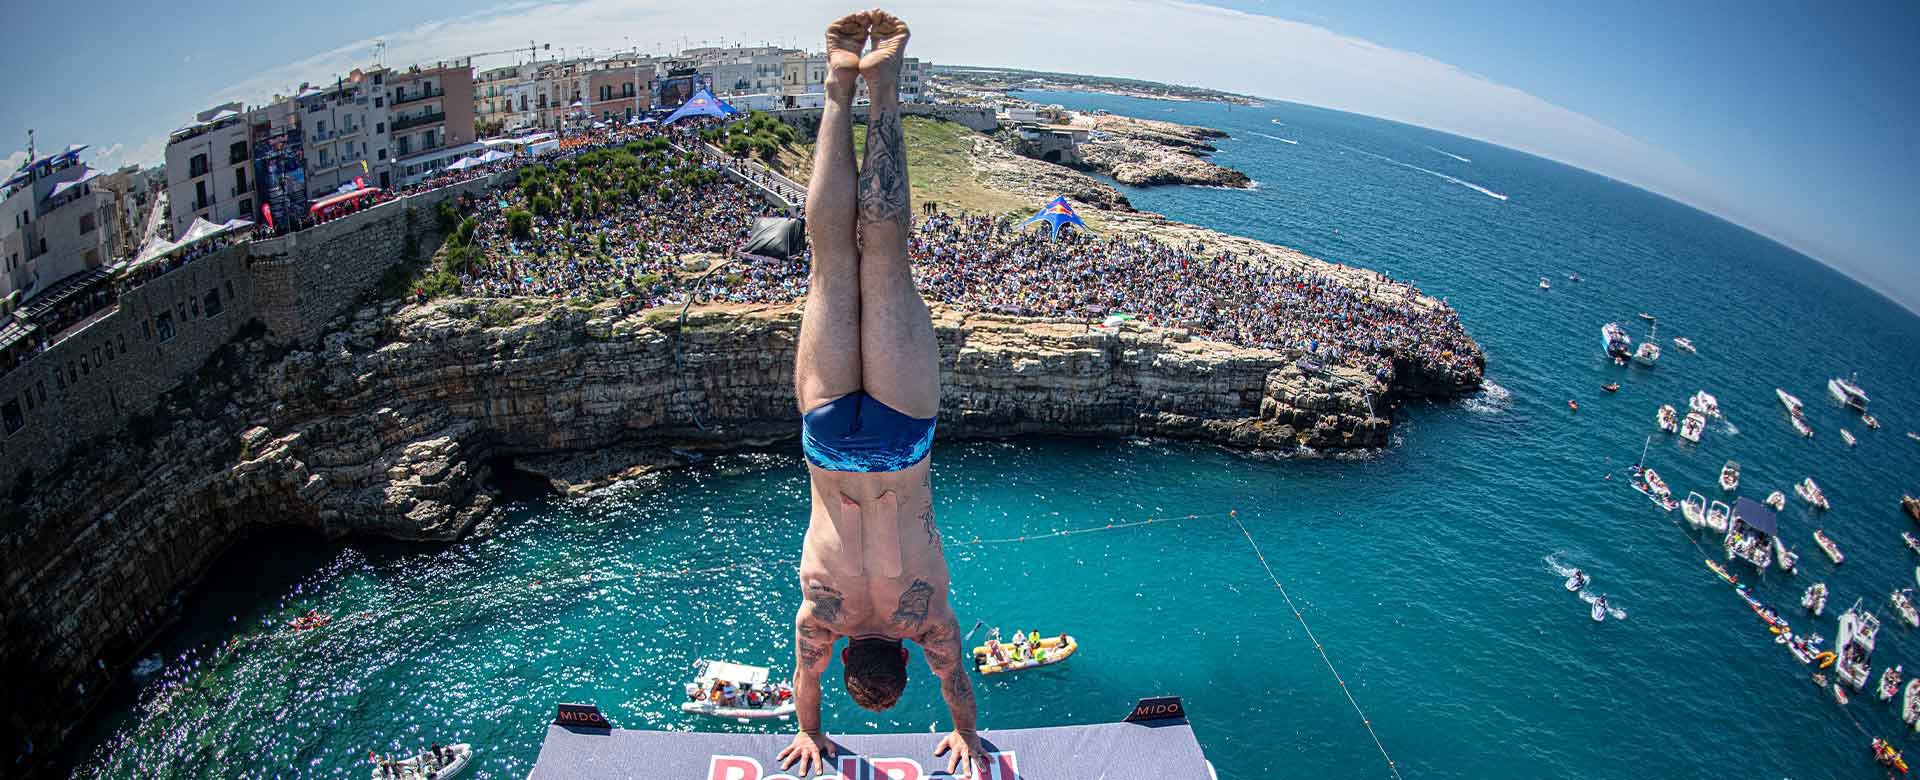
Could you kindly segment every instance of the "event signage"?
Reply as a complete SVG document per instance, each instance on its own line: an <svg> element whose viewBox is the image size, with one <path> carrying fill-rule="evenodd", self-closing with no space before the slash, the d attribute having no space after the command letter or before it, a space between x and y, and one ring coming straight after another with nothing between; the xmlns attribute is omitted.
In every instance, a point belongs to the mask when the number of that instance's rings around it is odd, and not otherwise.
<svg viewBox="0 0 1920 780"><path fill-rule="evenodd" d="M1133 710L1123 721L1133 723L1151 721L1177 719L1184 720L1186 717L1180 696L1165 696L1145 698L1138 701Z"/></svg>
<svg viewBox="0 0 1920 780"><path fill-rule="evenodd" d="M564 727L610 729L611 724L594 704L586 704L560 703L553 725Z"/></svg>
<svg viewBox="0 0 1920 780"><path fill-rule="evenodd" d="M925 767L916 759L904 757L839 756L832 774L816 775L813 780L1019 780L1016 755L1013 751L987 753L988 759L986 768L975 766L970 773L963 769L960 774L951 774L944 770L945 759L933 759L941 766ZM705 780L808 780L794 775L783 773L766 774L760 761L750 756L712 755Z"/></svg>

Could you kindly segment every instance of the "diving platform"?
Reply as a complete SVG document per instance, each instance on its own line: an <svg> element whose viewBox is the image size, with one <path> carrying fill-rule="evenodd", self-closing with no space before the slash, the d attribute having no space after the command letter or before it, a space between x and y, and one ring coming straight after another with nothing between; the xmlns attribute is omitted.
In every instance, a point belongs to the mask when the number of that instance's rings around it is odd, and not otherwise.
<svg viewBox="0 0 1920 780"><path fill-rule="evenodd" d="M989 769L977 774L946 774L946 758L932 755L944 733L886 734L831 734L838 751L832 770L808 779L781 771L775 756L792 741L791 733L708 733L637 731L573 723L606 724L596 711L586 715L564 708L548 732L528 780L954 780L960 776L983 780L1076 780L1087 777L1114 780L1215 780L1177 697L1143 699L1126 719L1116 723L981 731L982 744L991 759Z"/></svg>

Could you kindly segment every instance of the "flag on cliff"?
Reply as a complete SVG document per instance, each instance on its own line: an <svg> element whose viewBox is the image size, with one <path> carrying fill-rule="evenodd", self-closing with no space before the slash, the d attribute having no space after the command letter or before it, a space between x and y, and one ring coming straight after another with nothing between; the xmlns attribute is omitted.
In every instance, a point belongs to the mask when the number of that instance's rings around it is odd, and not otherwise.
<svg viewBox="0 0 1920 780"><path fill-rule="evenodd" d="M1051 228L1051 236L1057 238L1062 225L1071 225L1081 230L1092 232L1080 218L1063 196L1058 196L1044 207L1034 216L1021 225L1023 226L1037 222L1046 222Z"/></svg>

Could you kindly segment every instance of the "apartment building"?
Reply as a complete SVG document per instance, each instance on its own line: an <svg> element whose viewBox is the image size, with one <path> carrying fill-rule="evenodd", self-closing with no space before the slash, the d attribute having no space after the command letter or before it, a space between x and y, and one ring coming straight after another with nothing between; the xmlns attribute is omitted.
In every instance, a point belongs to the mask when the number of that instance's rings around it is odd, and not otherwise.
<svg viewBox="0 0 1920 780"><path fill-rule="evenodd" d="M476 147L474 78L471 66L465 60L439 63L429 67L414 66L405 70L388 70L384 78L386 108L390 110L387 126L393 163L393 177L399 185L410 184L430 175Z"/></svg>
<svg viewBox="0 0 1920 780"><path fill-rule="evenodd" d="M623 56L596 63L597 67L587 70L582 109L595 121L627 121L636 118L652 108L659 64L652 57Z"/></svg>
<svg viewBox="0 0 1920 780"><path fill-rule="evenodd" d="M391 186L391 153L387 129L391 117L384 90L389 71L378 69L370 72L356 71L326 87L303 87L295 97L278 102L267 109L280 117L297 117L296 123L303 131L304 174L309 198L318 198L361 180L369 186Z"/></svg>
<svg viewBox="0 0 1920 780"><path fill-rule="evenodd" d="M513 125L514 115L515 87L528 86L532 65L511 65L478 72L474 78L474 96L476 124L484 130L483 134L496 134Z"/></svg>
<svg viewBox="0 0 1920 780"><path fill-rule="evenodd" d="M0 204L0 296L0 308L9 309L59 285L63 281L102 266L110 260L115 213L111 192L99 186L100 172L78 161L85 145L75 145L62 152L26 162L0 185L5 195Z"/></svg>
<svg viewBox="0 0 1920 780"><path fill-rule="evenodd" d="M802 52L787 52L783 55L778 88L780 108L818 108L824 104L824 80L827 68L825 55ZM932 71L932 62L910 57L903 62L900 83L900 97L903 102L924 102L927 98L926 87ZM864 81L856 83L856 99L863 99L867 97ZM738 107L747 108L734 98L727 97Z"/></svg>
<svg viewBox="0 0 1920 780"><path fill-rule="evenodd" d="M169 238L178 238L196 218L218 223L237 218L257 220L257 201L253 185L253 162L250 121L241 103L232 102L198 112L193 123L179 129L169 136L166 152L167 187L170 197Z"/></svg>

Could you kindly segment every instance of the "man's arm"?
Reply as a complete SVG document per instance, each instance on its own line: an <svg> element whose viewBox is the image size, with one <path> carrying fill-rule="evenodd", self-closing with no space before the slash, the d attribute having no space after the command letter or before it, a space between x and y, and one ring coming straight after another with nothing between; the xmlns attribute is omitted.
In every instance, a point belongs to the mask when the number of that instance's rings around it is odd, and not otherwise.
<svg viewBox="0 0 1920 780"><path fill-rule="evenodd" d="M941 742L934 755L948 755L948 772L952 773L972 762L985 769L988 759L980 745L976 730L977 708L969 674L963 662L964 654L956 618L950 612L944 620L934 621L916 641L921 645L928 664L941 681L941 691L954 725L953 732Z"/></svg>
<svg viewBox="0 0 1920 780"><path fill-rule="evenodd" d="M822 695L820 677L828 665L836 635L833 630L813 617L817 604L811 599L831 595L834 607L838 606L838 593L825 586L816 584L809 589L808 602L803 604L797 617L795 638L796 662L793 680L795 707L799 730L792 743L777 756L783 770L799 764L798 774L805 776L817 771L825 771L834 755L834 747L822 729L820 710ZM814 594L816 588L828 593Z"/></svg>

